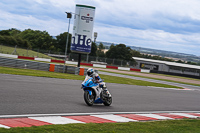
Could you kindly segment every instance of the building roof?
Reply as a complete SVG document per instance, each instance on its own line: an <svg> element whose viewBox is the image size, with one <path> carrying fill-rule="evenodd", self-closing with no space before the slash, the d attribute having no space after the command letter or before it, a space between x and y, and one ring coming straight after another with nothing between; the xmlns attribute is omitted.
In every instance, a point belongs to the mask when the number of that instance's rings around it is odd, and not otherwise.
<svg viewBox="0 0 200 133"><path fill-rule="evenodd" d="M148 59L136 57L132 57L133 59L143 61L151 62L165 64L170 66L174 66L187 68L196 69L200 69L200 66L194 65L185 64L181 63L172 62L166 61L162 61L158 60Z"/></svg>

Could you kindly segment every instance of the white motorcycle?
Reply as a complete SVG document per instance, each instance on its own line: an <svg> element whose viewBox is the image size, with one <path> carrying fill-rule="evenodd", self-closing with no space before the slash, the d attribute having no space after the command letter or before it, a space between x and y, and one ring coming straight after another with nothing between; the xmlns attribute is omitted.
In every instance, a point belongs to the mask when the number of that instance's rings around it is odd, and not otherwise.
<svg viewBox="0 0 200 133"><path fill-rule="evenodd" d="M112 98L110 93L107 89L103 89L105 86L105 82L97 83L96 83L92 77L86 76L84 81L82 83L82 87L81 87L84 91L84 99L87 105L92 106L94 103L101 104L103 103L106 106L110 106L112 102Z"/></svg>

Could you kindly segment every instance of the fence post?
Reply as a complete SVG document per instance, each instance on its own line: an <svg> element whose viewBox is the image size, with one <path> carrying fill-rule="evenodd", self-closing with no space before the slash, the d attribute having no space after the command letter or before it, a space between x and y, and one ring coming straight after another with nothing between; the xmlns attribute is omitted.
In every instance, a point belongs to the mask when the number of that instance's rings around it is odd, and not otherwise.
<svg viewBox="0 0 200 133"><path fill-rule="evenodd" d="M88 64L88 60L89 56L88 58L89 54L87 54L87 62Z"/></svg>
<svg viewBox="0 0 200 133"><path fill-rule="evenodd" d="M75 70L75 75L79 75L79 67L76 67Z"/></svg>

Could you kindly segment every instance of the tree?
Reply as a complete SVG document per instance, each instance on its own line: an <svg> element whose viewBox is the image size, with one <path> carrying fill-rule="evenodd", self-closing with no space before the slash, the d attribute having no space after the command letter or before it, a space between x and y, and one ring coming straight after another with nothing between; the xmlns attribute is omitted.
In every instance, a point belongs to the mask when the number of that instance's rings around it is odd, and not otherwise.
<svg viewBox="0 0 200 133"><path fill-rule="evenodd" d="M125 44L121 44L114 46L113 44L109 47L111 48L107 51L109 52L106 52L106 56L107 58L120 59L129 61L133 60L132 58L131 49L130 47L126 47L126 46Z"/></svg>
<svg viewBox="0 0 200 133"><path fill-rule="evenodd" d="M10 36L9 30L2 30L1 32L0 30L0 35L5 36Z"/></svg>
<svg viewBox="0 0 200 133"><path fill-rule="evenodd" d="M92 56L96 56L96 54L97 48L96 43L92 42L91 51L92 52L88 55Z"/></svg>
<svg viewBox="0 0 200 133"><path fill-rule="evenodd" d="M18 34L22 32L21 31L14 28L10 28L12 29L4 30L0 31L0 35L5 36L15 36L20 35Z"/></svg>
<svg viewBox="0 0 200 133"><path fill-rule="evenodd" d="M29 42L28 41L16 36L1 36L0 34L0 43L6 45L16 46L16 45L21 47L30 48L31 50L31 46Z"/></svg>
<svg viewBox="0 0 200 133"><path fill-rule="evenodd" d="M141 57L141 56L140 52L139 52L135 50L131 50L131 55L134 57Z"/></svg>
<svg viewBox="0 0 200 133"><path fill-rule="evenodd" d="M38 48L42 49L49 50L50 46L51 48L52 42L52 37L47 33L49 32L36 30L26 29L28 30L25 30L19 34L22 39L28 40L33 48Z"/></svg>
<svg viewBox="0 0 200 133"><path fill-rule="evenodd" d="M61 52L65 52L66 47L67 33L68 32L64 32L64 33L59 34L61 35L56 36L56 38L54 46L56 47L57 51ZM68 41L67 49L67 53L68 53L72 52L70 51L71 41L71 36L73 35L69 34Z"/></svg>
<svg viewBox="0 0 200 133"><path fill-rule="evenodd" d="M185 63L181 60L177 60L179 61L175 61L178 63Z"/></svg>
<svg viewBox="0 0 200 133"><path fill-rule="evenodd" d="M104 51L103 51L105 48L103 44L101 42L98 47L97 54L98 57L105 57Z"/></svg>

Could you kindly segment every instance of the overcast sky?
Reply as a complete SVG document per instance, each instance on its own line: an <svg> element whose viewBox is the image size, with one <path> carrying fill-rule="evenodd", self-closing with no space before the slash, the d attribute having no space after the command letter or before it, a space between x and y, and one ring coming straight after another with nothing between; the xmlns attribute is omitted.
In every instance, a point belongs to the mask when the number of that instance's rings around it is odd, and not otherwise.
<svg viewBox="0 0 200 133"><path fill-rule="evenodd" d="M104 41L114 43L122 43L127 45L172 51L197 55L200 56L200 0L0 0L0 30L3 30L12 28L16 28L20 30L24 30L29 28L35 30L47 31L50 35L55 36L67 31L68 21L65 13L66 11L75 12L75 4L81 4L95 6L96 10L94 29L95 32L98 32L98 36L97 41ZM72 33L73 20L71 24L70 32Z"/></svg>

